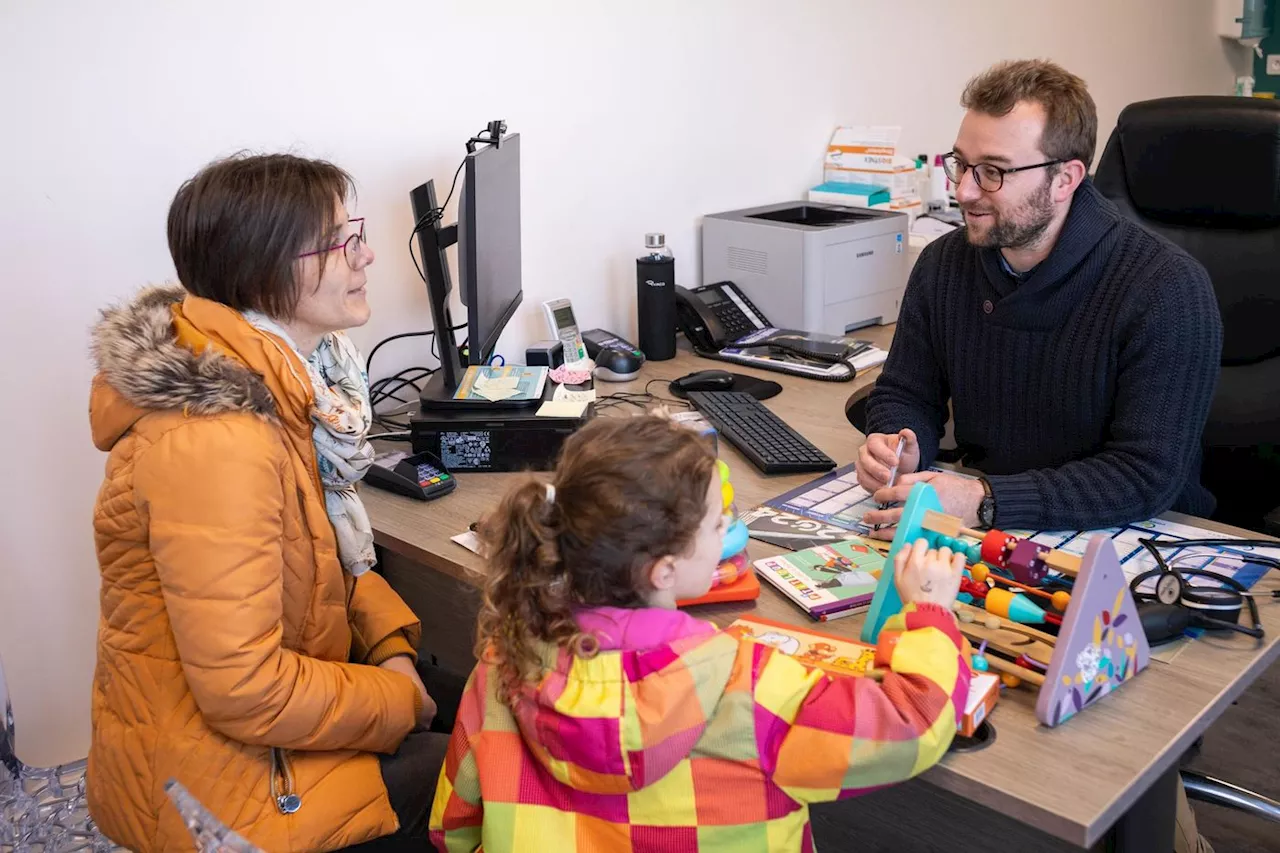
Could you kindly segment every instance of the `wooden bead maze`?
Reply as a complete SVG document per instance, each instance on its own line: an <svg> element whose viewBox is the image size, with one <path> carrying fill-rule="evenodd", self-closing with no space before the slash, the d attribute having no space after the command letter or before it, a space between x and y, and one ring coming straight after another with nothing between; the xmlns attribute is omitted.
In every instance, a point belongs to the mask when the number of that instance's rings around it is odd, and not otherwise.
<svg viewBox="0 0 1280 853"><path fill-rule="evenodd" d="M1083 558L996 530L982 531L966 528L957 517L945 514L932 486L924 482L913 485L886 559L889 570L882 574L864 625L862 640L874 644L886 620L903 607L893 579L892 567L897 552L923 538L931 548L947 548L964 555L968 566L956 609L961 631L975 644L986 642L986 659L1008 686L1025 686L1038 690L1036 713L1041 723L1054 727L1106 695L1146 667L1150 653L1127 582L1110 541L1103 534L1091 538Z"/></svg>

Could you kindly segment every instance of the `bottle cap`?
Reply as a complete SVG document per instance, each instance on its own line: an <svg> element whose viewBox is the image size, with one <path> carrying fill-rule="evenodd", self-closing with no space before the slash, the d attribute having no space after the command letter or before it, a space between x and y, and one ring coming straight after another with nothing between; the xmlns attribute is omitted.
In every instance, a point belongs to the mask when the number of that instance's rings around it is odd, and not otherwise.
<svg viewBox="0 0 1280 853"><path fill-rule="evenodd" d="M658 249L665 247L665 237L663 233L657 232L651 232L645 234L645 247L651 249Z"/></svg>

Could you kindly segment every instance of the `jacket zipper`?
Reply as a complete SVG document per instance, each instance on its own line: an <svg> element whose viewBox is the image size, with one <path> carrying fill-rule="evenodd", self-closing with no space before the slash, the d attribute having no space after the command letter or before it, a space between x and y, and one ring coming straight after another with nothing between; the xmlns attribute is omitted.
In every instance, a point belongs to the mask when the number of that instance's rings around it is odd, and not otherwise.
<svg viewBox="0 0 1280 853"><path fill-rule="evenodd" d="M279 812L284 815L290 815L299 811L302 803L301 796L294 791L294 780L291 767L283 749L277 748L271 748L271 795Z"/></svg>

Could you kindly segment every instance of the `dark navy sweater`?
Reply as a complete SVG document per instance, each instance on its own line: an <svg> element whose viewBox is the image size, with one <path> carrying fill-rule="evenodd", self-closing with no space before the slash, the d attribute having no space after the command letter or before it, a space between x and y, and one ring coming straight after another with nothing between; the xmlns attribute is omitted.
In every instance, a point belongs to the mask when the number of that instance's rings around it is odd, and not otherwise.
<svg viewBox="0 0 1280 853"><path fill-rule="evenodd" d="M1056 529L1099 528L1148 518L1170 508L1203 517L1213 511L1215 499L1200 483L1200 441L1219 371L1222 328L1216 299L1205 269L1179 248L1128 220L1086 180L1076 193L1062 231L1050 255L1019 282L1002 269L999 251L970 247L961 228L938 239L925 248L911 274L888 359L868 403L868 432L892 433L907 426L919 435L922 467L935 459L950 405L963 464L986 473L996 501L995 524L1009 528Z"/></svg>

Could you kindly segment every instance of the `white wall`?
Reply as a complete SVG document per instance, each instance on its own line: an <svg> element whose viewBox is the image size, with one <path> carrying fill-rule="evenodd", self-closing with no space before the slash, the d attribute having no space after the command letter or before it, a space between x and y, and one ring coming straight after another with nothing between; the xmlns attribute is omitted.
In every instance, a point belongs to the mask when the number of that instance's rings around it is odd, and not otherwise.
<svg viewBox="0 0 1280 853"><path fill-rule="evenodd" d="M836 123L901 123L907 153L947 151L961 114L956 100L967 77L1001 57L1045 56L1059 61L1088 80L1100 111L1101 147L1121 106L1161 94L1228 93L1244 54L1214 36L1210 0L1079 0L1069 3L811 0L651 0L642 4L611 2L263 2L165 3L124 0L112 3L6 0L0 7L0 78L7 82L0 131L0 246L6 285L0 320L0 384L6 390L3 510L0 514L0 649L7 665L24 758L47 764L85 754L98 584L89 517L104 458L90 446L84 405L91 376L85 333L100 305L173 275L163 233L167 206L178 184L210 159L241 149L287 149L332 159L355 174L377 261L370 278L374 320L355 336L365 346L388 334L429 326L427 301L406 254L409 188L429 177L447 185L469 136L497 117L522 134L525 307L501 342L500 351L517 354L544 331L536 303L556 295L572 296L582 321L634 336L634 260L647 230L665 230L683 283L697 282L696 224L700 214L797 197L818 179L825 138ZM424 361L424 345L393 343L375 374Z"/></svg>

